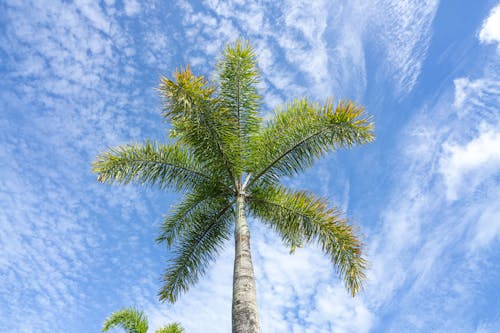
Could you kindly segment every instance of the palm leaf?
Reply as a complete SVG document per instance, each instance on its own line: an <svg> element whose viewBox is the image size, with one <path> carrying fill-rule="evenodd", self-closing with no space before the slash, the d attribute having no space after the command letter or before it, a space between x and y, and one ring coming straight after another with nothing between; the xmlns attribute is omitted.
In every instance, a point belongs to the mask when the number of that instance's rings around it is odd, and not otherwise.
<svg viewBox="0 0 500 333"><path fill-rule="evenodd" d="M288 104L284 109L277 109L275 118L268 123L260 132L252 137L250 157L246 171L253 174L248 186L251 186L259 181L267 183L275 183L283 176L292 176L310 166L313 162L326 153L334 150L373 141L373 125L370 119L364 115L363 108L351 102L339 102L334 109L332 100L321 106L316 103L312 103L305 99L300 99Z"/></svg>
<svg viewBox="0 0 500 333"><path fill-rule="evenodd" d="M177 144L167 145L158 144L154 142L146 141L145 145L134 145L120 146L112 149L99 155L93 165L93 171L98 174L99 182L127 184L131 182L158 186L162 189L172 187L177 190L183 190L192 189L204 182L213 180L214 176L204 171L204 165L197 160L190 152Z"/></svg>
<svg viewBox="0 0 500 333"><path fill-rule="evenodd" d="M204 218L206 213L216 207L223 205L228 202L233 194L224 187L217 183L209 183L207 182L196 188L191 192L185 195L184 200L179 204L173 207L172 213L164 218L161 228L161 232L157 239L157 242L165 242L169 248L180 238L184 237L188 233L192 231L192 227L200 220Z"/></svg>
<svg viewBox="0 0 500 333"><path fill-rule="evenodd" d="M100 182L125 184L140 183L183 192L184 198L164 220L158 240L167 244L174 254L164 276L164 284L159 294L160 300L175 302L181 293L198 281L230 235L231 226L235 216L234 204L237 197L245 196L251 213L275 230L292 251L304 243L318 244L329 257L349 290L354 295L361 289L366 263L361 252L361 244L354 231L339 210L329 207L325 201L305 192L291 191L278 184L281 178L295 175L312 165L320 157L335 150L369 142L374 138L372 122L361 106L351 102L341 101L334 105L332 99L324 104L313 103L305 99L299 99L276 109L274 118L262 125L258 112L261 98L256 87L259 80L255 55L247 42L239 41L225 48L222 59L217 63L214 85L200 76L193 75L189 67L175 72L172 78L162 77L159 90L164 101L163 115L171 124L170 138L175 143L166 145L148 141L144 144L123 146L111 149L99 155L92 166Z"/></svg>
<svg viewBox="0 0 500 333"><path fill-rule="evenodd" d="M125 308L115 312L108 317L103 324L102 331L105 332L112 328L122 328L128 333L146 333L148 329L148 323L146 318L143 312L133 308Z"/></svg>
<svg viewBox="0 0 500 333"><path fill-rule="evenodd" d="M224 242L230 237L229 230L230 223L234 215L234 201L216 206L212 205L209 211L200 212L193 224L190 228L190 232L185 234L178 242L178 246L174 252L174 256L170 261L170 265L166 270L164 277L165 284L160 291L159 296L161 302L165 300L174 303L181 292L187 291L189 287L197 282L200 276L204 274L208 266L216 257Z"/></svg>
<svg viewBox="0 0 500 333"><path fill-rule="evenodd" d="M362 246L352 226L348 224L341 211L335 208L330 208L324 200L317 198L310 193L299 191L292 191L281 186L272 186L258 187L253 190L249 198L249 209L257 217L261 219L277 232L288 245L295 246L303 242L319 244L323 252L327 254L334 264L340 276L344 281L347 288L353 296L360 290L365 276L366 262L362 255Z"/></svg>

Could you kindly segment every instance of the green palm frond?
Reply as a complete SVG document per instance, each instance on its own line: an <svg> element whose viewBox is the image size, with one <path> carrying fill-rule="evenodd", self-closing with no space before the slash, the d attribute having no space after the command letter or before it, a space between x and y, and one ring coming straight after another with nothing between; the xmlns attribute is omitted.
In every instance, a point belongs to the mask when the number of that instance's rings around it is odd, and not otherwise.
<svg viewBox="0 0 500 333"><path fill-rule="evenodd" d="M112 328L122 328L128 333L146 333L148 329L148 323L146 318L143 312L133 308L125 308L115 312L108 317L103 324L102 331L105 332Z"/></svg>
<svg viewBox="0 0 500 333"><path fill-rule="evenodd" d="M234 207L235 200L217 206L212 205L208 211L201 211L190 228L190 232L185 234L182 238L178 240L178 245L167 269L164 276L164 285L160 291L159 296L161 301L167 301L174 303L181 292L187 291L189 287L197 282L200 276L204 274L207 267L216 257L223 244L230 236L229 232L232 219L234 216Z"/></svg>
<svg viewBox="0 0 500 333"><path fill-rule="evenodd" d="M184 328L178 323L173 323L156 330L155 333L181 333L185 332Z"/></svg>
<svg viewBox="0 0 500 333"><path fill-rule="evenodd" d="M164 117L170 120L172 126L171 137L176 138L183 144L190 148L199 159L205 161L207 167L210 167L210 171L234 184L235 176L238 168L235 162L238 155L235 151L234 144L237 140L236 123L232 118L229 111L221 106L219 99L213 96L214 88L210 87L208 83L204 78L193 75L189 67L176 72L173 79L162 77L159 89L164 100Z"/></svg>
<svg viewBox="0 0 500 333"><path fill-rule="evenodd" d="M185 195L184 200L179 204L173 207L172 213L164 218L158 238L156 242L165 242L169 249L179 239L185 236L185 234L191 232L191 228L200 220L205 218L206 213L215 207L224 206L230 199L234 192L229 192L226 188L217 183L209 183L207 182L196 188L191 192Z"/></svg>
<svg viewBox="0 0 500 333"><path fill-rule="evenodd" d="M99 155L93 165L93 171L98 174L98 181L102 182L127 184L131 182L152 185L157 185L163 189L168 187L172 187L177 190L183 190L192 189L204 182L213 180L214 176L204 170L204 165L199 162L191 153L177 144L167 145L158 144L154 142L147 141L142 145L134 145L120 146L112 149Z"/></svg>
<svg viewBox="0 0 500 333"><path fill-rule="evenodd" d="M317 243L333 262L340 276L344 281L347 288L353 296L359 291L365 278L366 261L362 256L361 248L362 246L352 226L348 224L341 211L335 208L330 208L324 200L317 198L310 193L298 191L292 191L281 186L277 185L254 188L249 198L249 208L252 213L264 221L272 228L277 231L288 245L295 246L303 241L309 243Z"/></svg>
<svg viewBox="0 0 500 333"><path fill-rule="evenodd" d="M305 99L299 99L286 105L285 109L277 109L275 118L268 122L260 132L252 137L250 157L246 171L253 174L249 186L253 185L260 180L269 183L275 183L283 176L292 176L308 167L316 160L329 151L369 142L373 140L373 125L370 118L365 115L362 107L352 102L340 101L335 108L333 102L329 101L323 105L312 103Z"/></svg>
<svg viewBox="0 0 500 333"><path fill-rule="evenodd" d="M219 86L219 97L223 108L228 111L231 116L237 122L238 141L236 150L241 153L237 158L241 159L247 150L246 148L250 136L258 131L261 120L258 113L258 109L261 99L256 86L259 80L259 75L256 62L256 57L248 42L239 40L227 46L224 51L224 55L217 65L217 70ZM238 160L237 166L243 167L242 161ZM239 172L243 171L240 167Z"/></svg>

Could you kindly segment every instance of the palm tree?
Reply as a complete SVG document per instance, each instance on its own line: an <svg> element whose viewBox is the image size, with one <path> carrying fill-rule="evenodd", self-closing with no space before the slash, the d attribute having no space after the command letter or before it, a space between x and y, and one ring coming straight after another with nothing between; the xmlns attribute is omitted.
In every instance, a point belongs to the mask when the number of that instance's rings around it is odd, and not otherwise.
<svg viewBox="0 0 500 333"><path fill-rule="evenodd" d="M157 240L173 250L173 258L164 275L164 284L159 293L159 300L173 302L202 276L229 238L234 223L235 252L233 282L232 320L233 332L258 332L259 328L254 275L250 247L250 231L246 216L251 215L275 231L292 251L304 243L317 243L330 259L353 297L361 288L366 262L362 255L362 246L353 228L347 221L340 210L329 206L325 200L305 191L292 190L279 183L282 178L296 175L328 152L373 141L373 124L360 105L352 102L328 100L322 104L300 98L276 109L272 118L265 123L259 115L260 97L257 88L259 78L255 55L247 41L238 41L225 48L222 58L216 66L215 84L211 84L201 76L194 76L189 67L175 72L172 79L162 77L159 91L164 100L163 116L171 123L170 145L147 141L143 144L120 146L99 155L93 166L100 182L126 184L130 182L157 186L161 189L170 188L184 193L184 198L164 220Z"/></svg>
<svg viewBox="0 0 500 333"><path fill-rule="evenodd" d="M128 333L146 333L148 329L148 322L143 312L133 308L125 308L111 314L105 321L101 332L106 332L110 329L119 327L124 329ZM182 333L185 331L179 323L173 323L156 330L155 333Z"/></svg>

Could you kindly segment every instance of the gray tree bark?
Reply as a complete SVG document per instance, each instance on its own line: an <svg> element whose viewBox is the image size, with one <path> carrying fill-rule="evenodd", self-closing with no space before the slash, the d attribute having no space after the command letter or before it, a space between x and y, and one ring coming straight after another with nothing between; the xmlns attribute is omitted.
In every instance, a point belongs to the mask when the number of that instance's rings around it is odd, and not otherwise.
<svg viewBox="0 0 500 333"><path fill-rule="evenodd" d="M240 194L237 199L237 217L235 229L235 254L233 280L232 320L232 333L259 333L258 309L256 299L256 294L254 274L250 246L250 234L245 211L245 196Z"/></svg>

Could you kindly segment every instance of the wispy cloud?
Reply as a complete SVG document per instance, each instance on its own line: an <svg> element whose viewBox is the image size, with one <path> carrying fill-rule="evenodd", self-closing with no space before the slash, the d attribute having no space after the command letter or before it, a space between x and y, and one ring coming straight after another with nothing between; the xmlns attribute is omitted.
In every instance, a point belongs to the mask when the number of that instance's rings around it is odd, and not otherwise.
<svg viewBox="0 0 500 333"><path fill-rule="evenodd" d="M98 151L109 145L140 138L152 122L135 100L146 99L140 88L129 90L128 86L139 74L129 57L137 53L133 36L128 33L119 20L122 10L112 4L102 5L93 1L81 1L48 5L35 2L2 2L1 67L2 78L0 97L0 155L3 159L0 163L0 225L0 305L5 329L18 332L63 331L81 331L83 327L97 332L101 320L91 305L98 289L101 302L118 291L104 292L109 281L99 280L98 275L114 267L117 273L122 262L114 257L140 246L131 237L126 248L115 241L130 234L124 232L121 225L138 214L148 216L143 203L133 203L139 196L137 190L105 191L98 187L90 171L90 162ZM130 256L129 265L152 265L146 259ZM122 272L113 283L119 284L130 277L130 272ZM140 234L149 229L130 225L127 230ZM68 328L68 321L76 324ZM98 217L109 222L98 222ZM112 206L115 212L107 211Z"/></svg>
<svg viewBox="0 0 500 333"><path fill-rule="evenodd" d="M200 51L210 57L215 56L222 45L239 37L249 38L256 47L263 76L266 100L269 107L292 97L303 95L319 98L333 95L359 99L363 97L367 84L365 43L373 42L386 57L377 59L384 70L380 74L381 81L389 75L398 97L411 91L417 81L429 44L433 20L439 1L412 1L408 2L382 1L365 2L361 1L341 2L317 1L313 3L306 1L288 1L272 4L262 3L243 6L237 2L205 1L202 9L195 10L188 2L181 1L178 6L185 11L184 22L191 44L188 50L188 60Z"/></svg>
<svg viewBox="0 0 500 333"><path fill-rule="evenodd" d="M392 78L396 92L401 95L409 93L415 85L420 74L422 65L425 58L432 34L432 24L440 1L434 0L419 1L417 0L407 1L377 0L375 3L376 13L372 18L372 24L377 30L381 44L382 52L387 56L387 61L384 65L384 71L383 75L389 74Z"/></svg>
<svg viewBox="0 0 500 333"><path fill-rule="evenodd" d="M405 138L401 143L400 169L395 172L397 185L393 190L393 197L382 216L380 232L371 237L370 246L374 260L370 275L371 285L379 287L367 289L368 308L379 314L387 311L387 316L394 316L390 323L380 323L375 330L390 331L475 331L474 312L463 310L463 302L481 302L480 282L488 280L487 275L477 274L477 266L496 259L486 249L496 246L499 233L498 217L500 206L497 199L499 194L498 174L500 167L498 151L500 124L496 107L500 102L500 91L498 87L500 72L492 69L499 63L496 57L489 57L484 67L488 68L480 79L461 78L454 81L454 86L443 92L437 103L426 106L418 112L407 128L401 133ZM397 309L384 310L384 306L398 303ZM447 320L448 315L455 318L453 322Z"/></svg>

